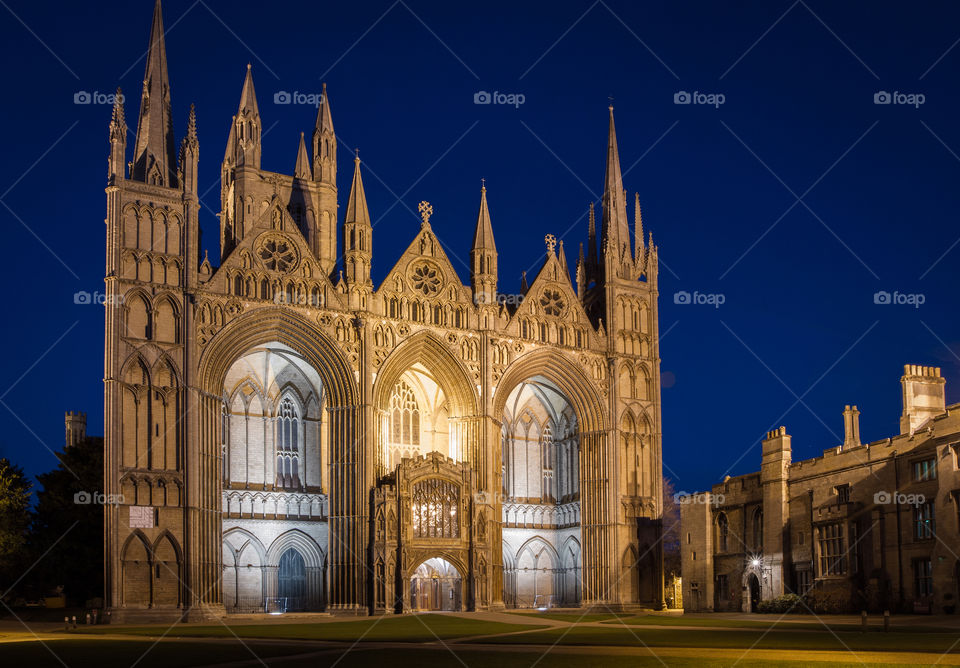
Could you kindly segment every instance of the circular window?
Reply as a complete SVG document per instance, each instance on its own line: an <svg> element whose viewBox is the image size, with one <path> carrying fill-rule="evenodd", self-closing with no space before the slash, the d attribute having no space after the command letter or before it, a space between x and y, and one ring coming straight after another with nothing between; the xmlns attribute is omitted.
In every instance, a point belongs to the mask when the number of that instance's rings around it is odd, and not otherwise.
<svg viewBox="0 0 960 668"><path fill-rule="evenodd" d="M443 276L440 270L427 263L423 263L414 267L411 273L410 279L413 289L421 293L426 296L432 296L439 292L443 283Z"/></svg>
<svg viewBox="0 0 960 668"><path fill-rule="evenodd" d="M565 308L565 301L563 295L558 290L546 289L542 294L539 302L545 314L549 316L560 316L563 312Z"/></svg>
<svg viewBox="0 0 960 668"><path fill-rule="evenodd" d="M298 252L293 242L283 236L271 236L262 240L257 251L257 255L267 268L273 271L288 272L294 269L298 260Z"/></svg>

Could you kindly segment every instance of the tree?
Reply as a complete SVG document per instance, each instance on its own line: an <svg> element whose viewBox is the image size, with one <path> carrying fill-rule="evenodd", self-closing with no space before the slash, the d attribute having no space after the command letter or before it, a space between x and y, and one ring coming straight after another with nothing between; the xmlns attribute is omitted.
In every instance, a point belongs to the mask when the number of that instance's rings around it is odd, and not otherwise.
<svg viewBox="0 0 960 668"><path fill-rule="evenodd" d="M29 507L32 483L26 478L22 469L14 465L4 457L0 462L0 594L6 592L20 576L24 566L28 561L25 554L30 519Z"/></svg>
<svg viewBox="0 0 960 668"><path fill-rule="evenodd" d="M49 591L62 584L67 597L82 605L85 599L103 596L103 569L104 557L103 520L104 502L111 500L103 498L103 442L101 438L88 437L74 445L67 447L58 456L59 464L53 471L36 476L43 489L37 492L37 500L31 528L31 554L36 564L31 580L42 591Z"/></svg>

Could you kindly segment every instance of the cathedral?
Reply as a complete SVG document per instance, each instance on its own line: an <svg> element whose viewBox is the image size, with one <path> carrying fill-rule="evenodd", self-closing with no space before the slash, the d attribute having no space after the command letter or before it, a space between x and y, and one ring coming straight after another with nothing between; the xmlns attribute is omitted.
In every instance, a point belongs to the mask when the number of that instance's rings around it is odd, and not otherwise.
<svg viewBox="0 0 960 668"><path fill-rule="evenodd" d="M373 232L360 159L355 157L344 211L339 206L337 139L325 87L312 132L291 154L292 175L261 168L261 115L249 64L222 160L219 258L201 253L198 217L198 131L192 105L177 152L160 4L156 1L134 143L129 151L123 97L118 95L110 123L106 219L105 412L105 494L122 495L122 502L105 509L106 604L115 621L212 618L231 613L314 611L344 614L566 607L622 609L663 606L660 382L657 297L658 255L651 237L644 239L638 195L630 224L611 106L599 230L591 204L588 234L572 274L562 242L547 234L540 269L514 296L500 290L492 208L482 186L466 285L438 243L432 220L461 225L420 201L421 222L402 254L383 247L377 259L392 266L378 286L371 279Z"/></svg>

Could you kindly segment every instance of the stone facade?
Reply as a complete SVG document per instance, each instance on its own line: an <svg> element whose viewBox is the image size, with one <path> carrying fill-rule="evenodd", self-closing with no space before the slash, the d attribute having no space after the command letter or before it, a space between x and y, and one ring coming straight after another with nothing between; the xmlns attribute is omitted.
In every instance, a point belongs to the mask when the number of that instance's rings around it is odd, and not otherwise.
<svg viewBox="0 0 960 668"><path fill-rule="evenodd" d="M827 609L953 612L960 597L960 466L960 404L945 406L945 383L939 368L906 365L901 380L903 404L899 435L867 444L860 443L859 409L848 405L843 412L844 442L824 451L823 456L793 463L791 439L784 426L769 433L762 443L761 471L726 479L708 492L681 499L683 595L685 610L750 611L757 603L786 593L811 594L826 602Z"/></svg>
<svg viewBox="0 0 960 668"><path fill-rule="evenodd" d="M548 234L544 260L536 278L507 300L498 288L497 254L485 187L481 189L468 284L462 283L434 233L431 205L420 202L421 226L393 266L378 287L371 280L373 229L357 157L344 216L338 208L336 141L329 97L324 92L309 143L301 133L292 175L261 168L261 118L249 65L221 167L220 257L201 257L197 214L199 142L193 108L176 155L160 3L155 9L132 161L121 96L111 119L107 197L105 383L106 493L123 494L124 504L106 510L106 590L114 619L181 616L192 619L232 612L322 609L353 614L423 608L494 609L509 606L662 606L660 377L657 308L657 247L643 236L638 197L631 231L611 109L601 230L591 208L587 248L581 248L573 282L562 243Z"/></svg>

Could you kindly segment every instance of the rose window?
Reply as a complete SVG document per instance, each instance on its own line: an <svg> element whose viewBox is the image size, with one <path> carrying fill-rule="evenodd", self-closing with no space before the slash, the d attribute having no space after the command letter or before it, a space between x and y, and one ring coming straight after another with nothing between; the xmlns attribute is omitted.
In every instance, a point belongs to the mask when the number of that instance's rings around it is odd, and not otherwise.
<svg viewBox="0 0 960 668"><path fill-rule="evenodd" d="M558 291L549 289L544 291L539 301L544 313L549 316L560 316L565 308L565 302L562 294Z"/></svg>
<svg viewBox="0 0 960 668"><path fill-rule="evenodd" d="M261 246L258 255L268 269L276 271L286 272L292 269L296 263L297 259L297 254L293 244L284 239L278 238L272 238L265 241Z"/></svg>
<svg viewBox="0 0 960 668"><path fill-rule="evenodd" d="M414 269L411 277L411 281L413 288L427 296L435 294L439 291L442 284L442 275L440 271L427 264L422 264Z"/></svg>

